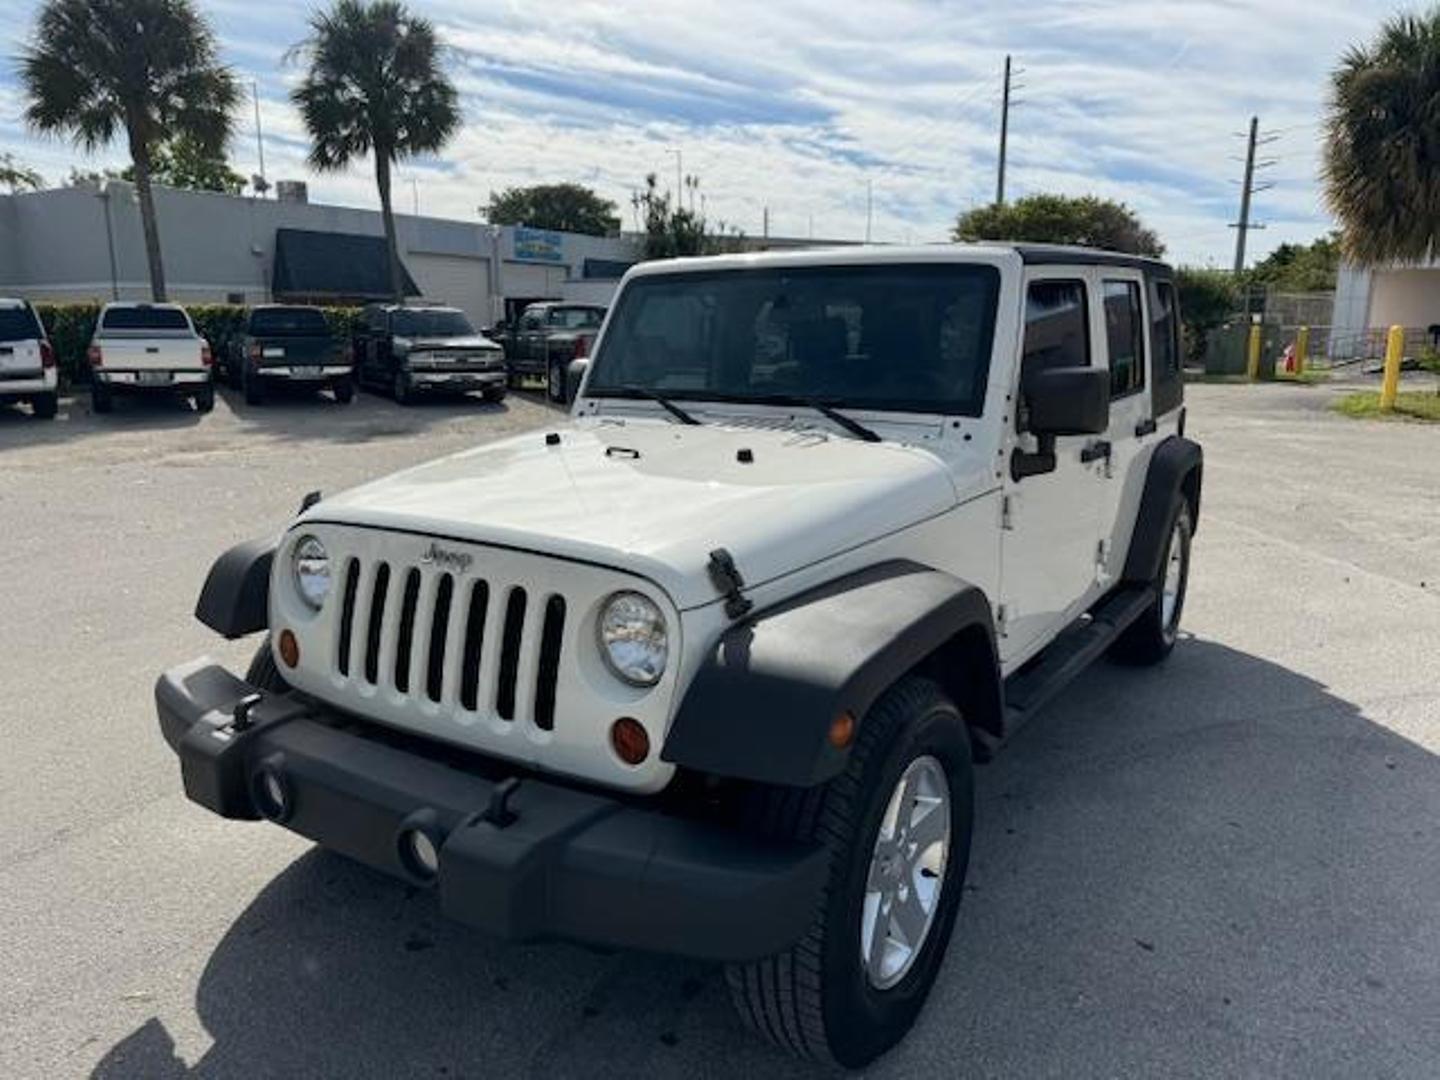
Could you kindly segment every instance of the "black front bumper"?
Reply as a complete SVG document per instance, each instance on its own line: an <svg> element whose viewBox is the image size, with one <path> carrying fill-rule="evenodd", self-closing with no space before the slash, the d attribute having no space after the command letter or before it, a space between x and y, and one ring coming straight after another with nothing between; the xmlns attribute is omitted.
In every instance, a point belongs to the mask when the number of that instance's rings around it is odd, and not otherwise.
<svg viewBox="0 0 1440 1080"><path fill-rule="evenodd" d="M801 937L827 874L824 852L814 845L770 843L731 829L534 778L519 780L501 813L493 811L498 781L395 745L295 696L262 693L216 664L200 661L167 671L155 686L161 731L179 757L187 797L226 818L251 819L264 816L347 856L418 884L434 885L446 915L511 940L563 939L723 961L751 960L782 950ZM424 830L439 852L438 873L427 879L408 853L407 833ZM233 712L242 699L259 694L248 713L249 725L237 730ZM266 795L267 774L285 794L278 804Z"/></svg>

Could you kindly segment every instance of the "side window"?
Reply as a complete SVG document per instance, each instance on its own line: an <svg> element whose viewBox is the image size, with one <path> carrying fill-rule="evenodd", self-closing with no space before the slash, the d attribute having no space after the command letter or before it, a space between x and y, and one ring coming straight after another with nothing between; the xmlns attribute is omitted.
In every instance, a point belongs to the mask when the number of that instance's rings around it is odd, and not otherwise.
<svg viewBox="0 0 1440 1080"><path fill-rule="evenodd" d="M1179 377L1181 371L1178 314L1173 283L1161 281L1155 283L1151 338L1154 360L1153 367L1157 381Z"/></svg>
<svg viewBox="0 0 1440 1080"><path fill-rule="evenodd" d="M1058 367L1090 366L1091 360L1087 292L1085 282L1077 280L1045 280L1030 283L1027 294L1022 374Z"/></svg>
<svg viewBox="0 0 1440 1080"><path fill-rule="evenodd" d="M527 311L522 316L519 329L528 331L537 329L540 325L540 317L538 313L531 311Z"/></svg>
<svg viewBox="0 0 1440 1080"><path fill-rule="evenodd" d="M1139 282L1108 280L1103 283L1104 308L1111 381L1111 398L1118 398L1140 390L1145 384L1141 288Z"/></svg>

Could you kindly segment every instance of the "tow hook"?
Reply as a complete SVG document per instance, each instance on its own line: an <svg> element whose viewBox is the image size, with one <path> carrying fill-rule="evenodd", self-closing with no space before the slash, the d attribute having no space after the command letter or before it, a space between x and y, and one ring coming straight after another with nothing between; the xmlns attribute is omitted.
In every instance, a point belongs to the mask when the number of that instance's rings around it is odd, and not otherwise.
<svg viewBox="0 0 1440 1080"><path fill-rule="evenodd" d="M506 828L518 819L518 815L509 808L509 801L520 785L520 779L516 777L509 777L497 784L491 793L488 805L485 811L474 816L468 824L475 824L481 821L486 821L498 829Z"/></svg>

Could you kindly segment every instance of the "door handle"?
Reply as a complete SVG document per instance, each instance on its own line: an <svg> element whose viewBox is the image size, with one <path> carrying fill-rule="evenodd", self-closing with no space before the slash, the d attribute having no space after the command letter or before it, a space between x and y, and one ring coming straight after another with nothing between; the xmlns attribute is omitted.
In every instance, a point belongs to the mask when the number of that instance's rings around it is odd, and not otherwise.
<svg viewBox="0 0 1440 1080"><path fill-rule="evenodd" d="M1135 430L1136 437L1144 437L1156 432L1157 428L1157 424L1153 417L1139 421L1136 425Z"/></svg>
<svg viewBox="0 0 1440 1080"><path fill-rule="evenodd" d="M1112 444L1105 440L1099 440L1084 447L1080 453L1080 462L1088 464L1101 459L1110 460L1112 452Z"/></svg>

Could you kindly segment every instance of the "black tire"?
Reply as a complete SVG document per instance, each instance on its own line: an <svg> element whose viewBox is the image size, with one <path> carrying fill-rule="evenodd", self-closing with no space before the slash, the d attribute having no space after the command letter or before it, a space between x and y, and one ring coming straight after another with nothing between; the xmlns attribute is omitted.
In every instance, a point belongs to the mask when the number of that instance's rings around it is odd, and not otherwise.
<svg viewBox="0 0 1440 1080"><path fill-rule="evenodd" d="M355 393L355 385L353 379L347 378L332 385L332 391L336 402L340 404L349 404L353 401Z"/></svg>
<svg viewBox="0 0 1440 1080"><path fill-rule="evenodd" d="M193 400L197 411L202 414L212 412L215 405L215 389L212 383L193 394Z"/></svg>
<svg viewBox="0 0 1440 1080"><path fill-rule="evenodd" d="M845 772L822 788L758 788L746 812L765 834L820 841L830 852L830 875L806 934L787 951L755 962L726 966L730 994L743 1021L764 1037L798 1056L857 1069L894 1046L912 1026L935 980L952 931L966 873L973 821L973 780L969 737L958 710L933 681L909 676L881 696L864 719ZM907 972L892 987L876 989L859 956L860 927L868 875L880 825L898 781L912 763L925 756L937 759L948 782L950 798L950 848L936 905L927 933Z"/></svg>
<svg viewBox="0 0 1440 1080"><path fill-rule="evenodd" d="M266 396L263 382L248 364L242 371L242 382L245 403L250 406L258 406L263 404Z"/></svg>
<svg viewBox="0 0 1440 1080"><path fill-rule="evenodd" d="M500 387L487 388L482 391L483 398L487 403L494 404L502 403L506 399L508 391L504 386Z"/></svg>
<svg viewBox="0 0 1440 1080"><path fill-rule="evenodd" d="M1151 607L1124 632L1111 648L1110 655L1119 662L1139 666L1155 664L1169 656L1177 640L1188 584L1193 526L1189 505L1183 496L1177 494L1166 527L1166 540L1154 586L1157 596ZM1167 620L1164 597L1167 576L1177 541L1179 545L1178 591Z"/></svg>
<svg viewBox="0 0 1440 1080"><path fill-rule="evenodd" d="M407 374L402 370L396 370L392 384L392 395L396 403L402 405L410 405L414 399L414 394L411 382Z"/></svg>
<svg viewBox="0 0 1440 1080"><path fill-rule="evenodd" d="M50 420L54 419L58 411L58 394L51 393L36 396L31 399L31 404L33 415L36 419Z"/></svg>
<svg viewBox="0 0 1440 1080"><path fill-rule="evenodd" d="M258 689L275 692L286 692L291 688L281 674L274 658L270 636L267 634L247 670L245 680Z"/></svg>
<svg viewBox="0 0 1440 1080"><path fill-rule="evenodd" d="M113 411L114 404L113 393L107 385L97 380L92 383L92 394L91 398L92 410L98 414L107 414Z"/></svg>

